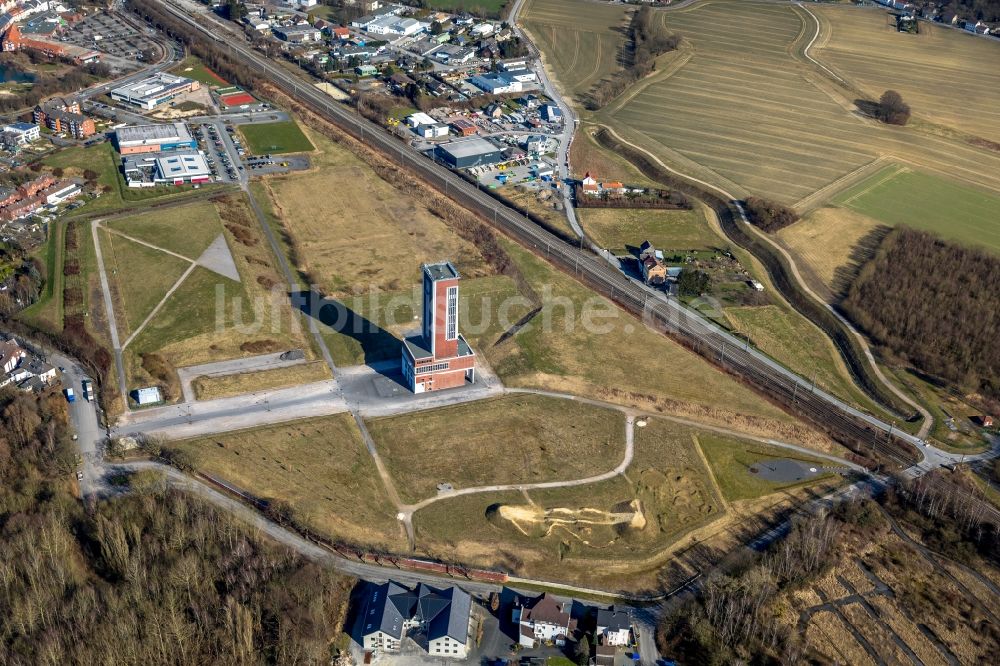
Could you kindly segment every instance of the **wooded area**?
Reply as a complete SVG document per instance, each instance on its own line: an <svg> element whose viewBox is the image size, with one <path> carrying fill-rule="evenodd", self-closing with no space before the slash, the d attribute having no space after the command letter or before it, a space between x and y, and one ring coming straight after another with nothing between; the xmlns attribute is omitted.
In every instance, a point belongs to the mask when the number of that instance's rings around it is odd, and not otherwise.
<svg viewBox="0 0 1000 666"><path fill-rule="evenodd" d="M56 387L42 396L0 391L0 552L0 664L200 664L329 663L342 625L352 580L306 562L291 552L268 543L229 516L200 501L166 488L157 472L143 472L113 481L131 489L131 494L99 503L89 514L69 490L75 462L67 425L66 401Z"/></svg>
<svg viewBox="0 0 1000 666"><path fill-rule="evenodd" d="M924 372L943 379L968 392L980 392L989 400L1000 402L1000 319L995 308L1000 301L1000 259L985 251L952 244L928 233L901 227L890 232L882 242L875 257L864 265L840 306L844 312L883 348Z"/></svg>

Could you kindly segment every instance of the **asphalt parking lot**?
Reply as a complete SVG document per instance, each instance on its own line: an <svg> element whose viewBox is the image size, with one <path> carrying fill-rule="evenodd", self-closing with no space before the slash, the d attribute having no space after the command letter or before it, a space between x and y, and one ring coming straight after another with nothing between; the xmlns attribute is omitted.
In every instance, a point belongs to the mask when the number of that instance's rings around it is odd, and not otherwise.
<svg viewBox="0 0 1000 666"><path fill-rule="evenodd" d="M238 164L233 163L224 145L223 131L215 124L206 123L193 126L192 129L194 136L198 141L200 150L204 151L205 155L213 176L218 182L234 182L238 180Z"/></svg>
<svg viewBox="0 0 1000 666"><path fill-rule="evenodd" d="M156 51L156 45L148 36L109 14L99 13L91 15L75 24L72 24L66 34L65 41L86 48L96 49L115 57L137 61L143 60L143 52Z"/></svg>

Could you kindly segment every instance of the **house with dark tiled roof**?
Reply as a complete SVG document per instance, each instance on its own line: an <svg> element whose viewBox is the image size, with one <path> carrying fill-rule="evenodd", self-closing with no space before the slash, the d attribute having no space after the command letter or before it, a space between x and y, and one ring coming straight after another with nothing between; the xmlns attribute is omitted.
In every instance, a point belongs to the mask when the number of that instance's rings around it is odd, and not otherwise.
<svg viewBox="0 0 1000 666"><path fill-rule="evenodd" d="M411 630L427 642L422 645L430 655L463 660L468 655L472 606L471 596L459 587L435 588L422 583L412 590L392 581L383 584L371 586L367 594L361 620L361 641L363 649L373 652L397 652L403 639Z"/></svg>
<svg viewBox="0 0 1000 666"><path fill-rule="evenodd" d="M515 604L512 613L512 621L519 627L519 643L526 647L535 647L542 643L550 642L560 646L565 645L567 639L576 630L577 622L571 615L571 604L567 602L559 602L551 594L545 593L539 597L523 604Z"/></svg>

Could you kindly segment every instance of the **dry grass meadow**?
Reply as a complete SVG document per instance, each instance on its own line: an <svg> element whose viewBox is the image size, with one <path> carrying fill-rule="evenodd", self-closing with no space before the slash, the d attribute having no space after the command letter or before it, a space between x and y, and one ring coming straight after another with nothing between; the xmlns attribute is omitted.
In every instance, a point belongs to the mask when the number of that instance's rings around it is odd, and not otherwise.
<svg viewBox="0 0 1000 666"><path fill-rule="evenodd" d="M280 368L221 376L202 376L195 379L192 384L197 400L208 400L244 394L278 389L331 379L329 367L322 361L313 361L306 363Z"/></svg>
<svg viewBox="0 0 1000 666"><path fill-rule="evenodd" d="M450 483L456 488L498 484L530 483L581 478L610 470L623 459L625 447L625 420L620 412L549 397L523 394L372 420L367 424L403 500L412 503L436 495L438 483Z"/></svg>
<svg viewBox="0 0 1000 666"><path fill-rule="evenodd" d="M849 209L830 207L823 207L812 212L798 222L780 231L776 236L796 256L798 265L814 289L832 301L843 291L864 262L871 257L875 249L872 241L882 235L878 232L882 225L876 220Z"/></svg>
<svg viewBox="0 0 1000 666"><path fill-rule="evenodd" d="M544 287L549 293L549 308L538 315L514 336L479 351L508 386L553 390L643 407L768 436L778 436L823 447L829 442L748 388L668 338L650 329L539 259L511 243L505 245L531 285L541 293ZM569 304L579 313L588 302L595 326L585 327L580 317L568 318Z"/></svg>
<svg viewBox="0 0 1000 666"><path fill-rule="evenodd" d="M1000 70L994 65L1000 61L1000 44L993 40L977 38L946 27L920 22L918 35L900 33L888 21L887 11L880 8L859 8L818 3L812 10L824 23L824 37L815 44L812 55L861 89L870 99L877 99L885 89L896 89L911 106L917 119L923 119L993 141L1000 141Z"/></svg>
<svg viewBox="0 0 1000 666"><path fill-rule="evenodd" d="M627 589L656 584L659 576L668 576L663 564L669 560L676 566L689 555L692 544L711 541L713 549L739 529L740 521L753 522L742 508L730 510L697 442L708 434L689 427L654 418L635 430L635 458L622 476L585 486L474 495L445 499L428 506L413 514L418 549L440 557L460 557L465 561L508 567L533 576L563 580L585 580L590 585ZM755 514L794 496L776 487L758 492L766 498L744 509ZM715 461L727 480L749 475L741 461ZM731 447L742 449L751 445L735 440L719 440Z"/></svg>
<svg viewBox="0 0 1000 666"><path fill-rule="evenodd" d="M217 476L262 498L286 501L291 505L295 518L312 528L334 538L368 546L402 549L406 540L400 535L394 509L353 419L348 413L333 416L303 420L170 443L170 448L183 450L193 456L197 468L206 473Z"/></svg>
<svg viewBox="0 0 1000 666"><path fill-rule="evenodd" d="M292 238L294 255L300 271L308 275L324 294L335 297L366 293L371 286L380 291L394 291L419 283L421 263L451 259L464 277L471 278L489 274L489 269L474 246L460 238L418 200L402 193L381 178L361 159L317 133L306 131L317 149L310 172L264 178L274 212Z"/></svg>

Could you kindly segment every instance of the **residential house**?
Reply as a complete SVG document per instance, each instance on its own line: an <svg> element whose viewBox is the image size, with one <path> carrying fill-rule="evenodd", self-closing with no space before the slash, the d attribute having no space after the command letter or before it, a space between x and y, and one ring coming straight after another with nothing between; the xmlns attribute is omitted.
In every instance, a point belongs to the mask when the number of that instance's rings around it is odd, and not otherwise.
<svg viewBox="0 0 1000 666"><path fill-rule="evenodd" d="M56 97L35 107L33 114L34 123L43 124L54 132L60 133L64 132L77 139L85 139L95 134L96 128L93 120L81 114L79 103L75 101Z"/></svg>
<svg viewBox="0 0 1000 666"><path fill-rule="evenodd" d="M498 104L495 103L488 105L484 111L484 115L492 119L498 119L502 117L503 113L503 107Z"/></svg>
<svg viewBox="0 0 1000 666"><path fill-rule="evenodd" d="M596 180L592 177L590 173L586 172L584 177L581 182L581 188L584 193L591 196L600 196L600 188Z"/></svg>
<svg viewBox="0 0 1000 666"><path fill-rule="evenodd" d="M27 352L22 348L18 344L15 340L5 340L0 342L0 371L5 374L11 372L20 364L21 360L27 357Z"/></svg>
<svg viewBox="0 0 1000 666"><path fill-rule="evenodd" d="M558 106L551 104L542 105L541 111L541 115L544 120L551 123L562 121L562 113Z"/></svg>
<svg viewBox="0 0 1000 666"><path fill-rule="evenodd" d="M613 606L609 609L599 609L597 615L595 636L599 639L602 645L613 646L625 646L631 643L631 618L628 612Z"/></svg>
<svg viewBox="0 0 1000 666"><path fill-rule="evenodd" d="M370 586L362 613L362 646L367 652L397 652L405 635L413 629L426 639L425 648L430 655L458 659L466 658L469 650L472 603L468 593L456 586L439 589L422 583L411 590L391 580L384 584Z"/></svg>
<svg viewBox="0 0 1000 666"><path fill-rule="evenodd" d="M558 602L550 593L544 593L539 597L523 605L515 604L512 613L512 621L519 626L519 644L526 647L535 647L542 643L552 642L562 647L576 629L577 621L570 616L571 602Z"/></svg>
<svg viewBox="0 0 1000 666"><path fill-rule="evenodd" d="M653 285L662 285L667 281L668 275L668 268L664 265L662 251L657 251L647 239L641 245L639 249L639 262L644 281L648 284Z"/></svg>

